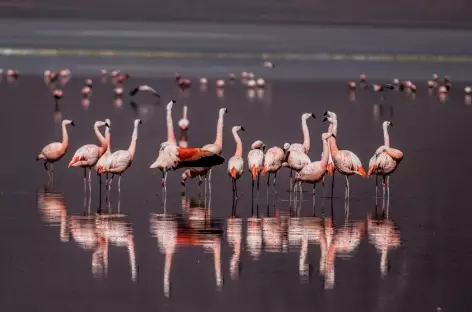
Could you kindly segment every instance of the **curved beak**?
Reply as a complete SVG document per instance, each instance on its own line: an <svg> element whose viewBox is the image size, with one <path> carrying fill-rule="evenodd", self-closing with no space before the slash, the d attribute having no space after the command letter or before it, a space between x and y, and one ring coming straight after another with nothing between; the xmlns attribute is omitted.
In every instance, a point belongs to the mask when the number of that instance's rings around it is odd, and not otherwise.
<svg viewBox="0 0 472 312"><path fill-rule="evenodd" d="M325 111L323 115L323 116L327 116L328 115L328 111Z"/></svg>
<svg viewBox="0 0 472 312"><path fill-rule="evenodd" d="M142 120L139 120L139 124L143 124Z"/></svg>
<svg viewBox="0 0 472 312"><path fill-rule="evenodd" d="M393 127L394 126L392 122L390 122L390 126Z"/></svg>
<svg viewBox="0 0 472 312"><path fill-rule="evenodd" d="M326 116L323 120L323 122L326 122L328 119Z"/></svg>
<svg viewBox="0 0 472 312"><path fill-rule="evenodd" d="M335 138L336 140L336 136L332 133L331 132L331 136Z"/></svg>
<svg viewBox="0 0 472 312"><path fill-rule="evenodd" d="M109 128L110 128L109 124L107 123L105 123L105 126Z"/></svg>
<svg viewBox="0 0 472 312"><path fill-rule="evenodd" d="M316 117L314 113L312 113L311 115L315 120L316 118Z"/></svg>
<svg viewBox="0 0 472 312"><path fill-rule="evenodd" d="M240 128L241 131L245 131L245 128L243 127Z"/></svg>
<svg viewBox="0 0 472 312"><path fill-rule="evenodd" d="M228 109L226 107L225 112L226 113L228 113Z"/></svg>
<svg viewBox="0 0 472 312"><path fill-rule="evenodd" d="M75 125L73 121L70 123L70 125L75 127Z"/></svg>

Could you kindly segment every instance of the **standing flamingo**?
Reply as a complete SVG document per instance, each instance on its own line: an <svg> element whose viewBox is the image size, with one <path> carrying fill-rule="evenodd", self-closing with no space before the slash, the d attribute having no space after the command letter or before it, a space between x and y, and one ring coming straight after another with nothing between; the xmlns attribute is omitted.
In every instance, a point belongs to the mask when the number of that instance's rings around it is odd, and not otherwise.
<svg viewBox="0 0 472 312"><path fill-rule="evenodd" d="M321 160L313 162L307 165L299 172L297 174L295 178L295 182L299 181L300 182L308 183L313 184L313 195L315 195L315 191L316 183L322 181L327 169L328 161L328 141L331 136L335 136L331 133L323 133L321 137L323 144L323 152ZM323 190L324 188L324 182L323 184Z"/></svg>
<svg viewBox="0 0 472 312"><path fill-rule="evenodd" d="M136 143L138 136L138 126L143 122L139 119L134 120L134 129L132 135L131 142L129 146L128 150L119 150L115 152L109 157L106 171L112 173L109 183L109 188L111 188L112 181L115 174L119 175L118 186L118 192L121 193L121 178L123 173L131 166L133 161L136 148Z"/></svg>
<svg viewBox="0 0 472 312"><path fill-rule="evenodd" d="M331 153L329 147L328 150L329 155L327 169L328 173L330 176L334 176L335 170L335 168ZM336 138L337 136L337 124L335 128L331 122L328 129L328 133L332 133ZM324 114L324 116L328 116L332 118L333 120L337 120L337 116L335 113L328 111L327 110Z"/></svg>
<svg viewBox="0 0 472 312"><path fill-rule="evenodd" d="M353 152L346 150L339 150L336 141L336 137L332 136L329 141L331 154L332 155L334 164L339 173L345 175L346 179L346 186L345 197L349 197L349 190L350 192L348 176L356 174L366 177L366 173L359 159ZM333 120L330 116L326 119L333 124L333 130L337 125L337 120Z"/></svg>
<svg viewBox="0 0 472 312"><path fill-rule="evenodd" d="M184 105L183 108L183 115L181 119L180 119L178 124L180 129L183 131L187 130L189 125L189 121L187 117L187 111L188 109L186 105Z"/></svg>
<svg viewBox="0 0 472 312"><path fill-rule="evenodd" d="M285 143L283 149L279 147L275 146L270 148L266 153L264 159L264 164L262 172L262 176L268 173L267 186L269 186L270 174L274 172L273 186L275 191L275 186L277 174L286 159L287 152L290 146L290 143Z"/></svg>
<svg viewBox="0 0 472 312"><path fill-rule="evenodd" d="M167 173L169 170L173 170L184 167L209 167L223 163L224 159L213 152L205 148L182 148L178 147L176 141L174 133L172 116L171 113L172 106L175 101L170 101L167 106L167 124L168 140L161 144L159 154L157 160L149 168L158 168L163 172L162 187L166 186Z"/></svg>
<svg viewBox="0 0 472 312"><path fill-rule="evenodd" d="M242 143L237 131L245 131L243 127L239 126L233 126L232 131L236 144L236 150L234 156L231 157L228 162L228 173L232 179L233 187L233 193L238 199L237 192L237 188L236 181L240 178L244 171L244 160L242 156L243 151L242 148Z"/></svg>
<svg viewBox="0 0 472 312"><path fill-rule="evenodd" d="M89 179L88 181L91 185L91 169L97 162L99 158L103 155L106 150L108 145L106 140L100 132L99 128L104 126L109 127L107 123L103 121L96 121L94 125L94 130L97 137L101 145L100 147L96 145L92 144L88 144L83 146L76 151L68 167L80 167L84 168L84 188L86 191L86 171L88 167L90 169L89 174Z"/></svg>
<svg viewBox="0 0 472 312"><path fill-rule="evenodd" d="M394 172L399 164L403 158L403 154L400 150L396 149L390 147L390 141L388 131L389 126L393 127L393 123L389 121L384 121L383 123L384 145L380 146L376 151L372 158L370 159L369 164L368 177L375 173L376 177L376 197L377 195L377 176L380 175L383 177L383 196L385 196L385 187L387 187L388 196L389 198L389 179L390 175Z"/></svg>
<svg viewBox="0 0 472 312"><path fill-rule="evenodd" d="M44 167L50 177L51 177L49 169L47 165L49 163L51 163L51 171L53 171L53 166L52 164L60 160L64 156L67 151L68 147L68 140L67 125L74 126L74 122L70 120L62 120L62 142L54 142L47 145L43 148L36 158L36 161L40 160L44 160Z"/></svg>
<svg viewBox="0 0 472 312"><path fill-rule="evenodd" d="M217 122L216 138L214 143L203 146L203 149L205 149L217 155L220 155L222 151L223 147L223 133L224 119L224 115L228 113L228 112L227 108L221 108L219 111L219 116ZM210 168L208 175L208 182L211 183L211 174L212 170Z"/></svg>
<svg viewBox="0 0 472 312"><path fill-rule="evenodd" d="M301 119L302 123L302 127L303 137L304 139L302 144L298 143L291 144L289 151L300 151L306 154L309 152L310 148L310 139L309 130L307 124L307 119L311 118L312 117L316 119L315 115L312 113L303 113Z"/></svg>
<svg viewBox="0 0 472 312"><path fill-rule="evenodd" d="M254 182L257 177L257 190L259 190L259 185L260 173L263 169L264 155L265 146L263 142L258 140L251 145L251 149L248 154L248 164L249 170L252 175L252 186L254 189Z"/></svg>
<svg viewBox="0 0 472 312"><path fill-rule="evenodd" d="M111 135L110 131L111 123L110 119L105 119L105 122L110 126L106 128L105 133L105 138L107 142L107 148L104 154L100 157L95 166L95 168L97 172L100 176L100 184L101 182L101 173L99 172L104 171L104 170L108 162L108 160L111 155ZM106 178L106 182L105 184L107 188L108 182L108 172Z"/></svg>

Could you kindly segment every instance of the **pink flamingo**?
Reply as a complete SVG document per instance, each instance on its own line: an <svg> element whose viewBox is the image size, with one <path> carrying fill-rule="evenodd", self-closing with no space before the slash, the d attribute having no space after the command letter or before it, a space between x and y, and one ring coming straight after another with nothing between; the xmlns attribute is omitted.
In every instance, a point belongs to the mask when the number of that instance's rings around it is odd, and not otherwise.
<svg viewBox="0 0 472 312"><path fill-rule="evenodd" d="M330 145L330 149L334 164L338 172L346 176L346 186L345 197L349 198L349 192L350 190L348 177L354 174L358 174L365 178L366 173L359 158L352 152L348 150L339 150L336 141L336 137L332 136L329 143ZM333 124L333 128L337 127L337 120L333 120L330 116L326 119Z"/></svg>
<svg viewBox="0 0 472 312"><path fill-rule="evenodd" d="M105 119L105 122L110 126L106 128L105 133L105 138L107 142L107 148L104 154L100 157L95 166L96 172L100 175L101 175L103 171L104 173L111 155L111 135L110 131L111 123L110 119ZM108 183L108 173L107 173L105 186L106 185L107 187ZM100 178L100 183L101 181L101 176Z"/></svg>
<svg viewBox="0 0 472 312"><path fill-rule="evenodd" d="M278 172L286 159L288 148L289 150L290 144L285 142L283 149L279 147L275 146L270 148L266 153L264 159L264 163L262 173L263 177L268 172L267 185L268 187L271 173L274 173L273 186L275 191L276 179Z"/></svg>
<svg viewBox="0 0 472 312"><path fill-rule="evenodd" d="M102 146L98 146L93 144L88 144L83 146L76 151L68 167L79 167L84 168L84 188L86 192L86 171L88 167L90 169L88 182L91 184L91 168L96 164L100 157L104 154L106 150L108 145L106 140L100 132L99 128L104 126L109 127L107 123L103 121L96 121L94 125L94 130L97 137L101 145Z"/></svg>
<svg viewBox="0 0 472 312"><path fill-rule="evenodd" d="M334 163L332 157L330 150L328 148L328 153L329 155L327 169L329 175L332 176L334 175L335 169ZM334 136L335 138L337 135L337 123L335 128L331 122L328 129L328 133L332 133ZM332 118L333 120L337 120L337 116L335 113L328 111L327 110L324 114L324 116L328 116Z"/></svg>
<svg viewBox="0 0 472 312"><path fill-rule="evenodd" d="M302 124L302 129L304 140L302 144L298 143L291 144L289 151L295 151L297 150L302 152L306 154L309 152L310 148L310 139L309 130L307 124L307 119L311 118L315 118L316 119L315 115L312 113L304 113L301 118Z"/></svg>
<svg viewBox="0 0 472 312"><path fill-rule="evenodd" d="M121 179L122 175L132 164L134 158L136 147L136 143L138 136L138 126L143 122L139 119L134 120L134 129L132 134L132 138L128 150L120 150L116 151L112 154L108 160L106 171L111 173L112 175L109 182L109 188L111 188L112 181L115 174L119 175L118 186L118 192L121 193Z"/></svg>
<svg viewBox="0 0 472 312"><path fill-rule="evenodd" d="M240 178L244 171L244 160L242 156L243 151L242 148L242 142L238 134L238 131L245 131L243 127L239 126L233 126L232 131L236 144L236 150L234 156L231 157L228 162L228 173L232 179L233 189L233 193L237 199L238 198L236 181Z"/></svg>
<svg viewBox="0 0 472 312"><path fill-rule="evenodd" d="M219 156L222 152L223 146L223 135L224 119L224 115L228 113L228 112L227 108L220 108L219 112L219 116L217 122L217 126L215 142L214 143L203 146L203 149L207 150ZM210 168L208 175L208 182L211 183L211 175L212 171Z"/></svg>
<svg viewBox="0 0 472 312"><path fill-rule="evenodd" d="M393 127L393 123L389 121L384 121L383 123L384 145L380 146L376 151L372 158L370 159L369 164L368 177L375 173L376 177L376 197L377 195L377 176L380 175L383 177L383 196L385 196L385 187L387 187L388 196L389 198L389 180L390 176L396 169L399 164L403 158L403 154L400 150L396 149L390 147L390 141L388 131L388 126Z"/></svg>
<svg viewBox="0 0 472 312"><path fill-rule="evenodd" d="M170 101L167 106L167 127L168 137L167 141L161 144L158 157L155 162L149 168L159 168L163 174L162 183L162 187L166 186L167 173L169 170L173 170L184 167L209 167L224 162L224 159L206 148L182 148L178 147L174 133L172 115L171 113L172 107L175 101Z"/></svg>
<svg viewBox="0 0 472 312"><path fill-rule="evenodd" d="M44 160L44 167L50 177L51 177L49 169L47 165L49 163L51 163L51 171L53 171L53 166L52 164L60 160L65 154L67 152L69 139L68 141L67 125L74 126L74 122L70 120L62 120L62 142L54 142L47 145L43 148L36 158L36 161L40 160Z"/></svg>
<svg viewBox="0 0 472 312"><path fill-rule="evenodd" d="M258 140L251 145L251 149L248 154L248 168L252 175L252 186L254 189L254 182L257 177L257 188L259 191L259 185L260 173L263 169L264 155L265 145L262 141Z"/></svg>
<svg viewBox="0 0 472 312"><path fill-rule="evenodd" d="M323 181L324 176L327 170L328 160L328 139L332 136L336 137L331 133L323 133L321 137L323 145L323 152L321 160L313 162L307 165L299 172L297 174L295 178L295 182L299 181L300 182L308 183L313 184L313 195L315 195L315 191L316 183ZM324 182L323 184L323 190L324 188Z"/></svg>
<svg viewBox="0 0 472 312"><path fill-rule="evenodd" d="M183 108L183 115L181 119L179 121L179 127L182 131L187 130L189 125L189 121L187 117L187 111L188 109L186 105L184 105Z"/></svg>

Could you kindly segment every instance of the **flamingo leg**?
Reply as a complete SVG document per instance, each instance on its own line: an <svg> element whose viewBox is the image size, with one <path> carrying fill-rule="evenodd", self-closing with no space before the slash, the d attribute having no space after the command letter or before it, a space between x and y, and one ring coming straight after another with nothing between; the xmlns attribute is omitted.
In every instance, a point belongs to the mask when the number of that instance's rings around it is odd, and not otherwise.
<svg viewBox="0 0 472 312"><path fill-rule="evenodd" d="M49 179L51 179L51 174L47 165L47 164L46 160L44 163L44 167L48 174Z"/></svg>
<svg viewBox="0 0 472 312"><path fill-rule="evenodd" d="M119 194L121 191L121 180L122 176L120 175L119 174L118 186L118 190Z"/></svg>
<svg viewBox="0 0 472 312"><path fill-rule="evenodd" d="M165 189L166 186L167 172L168 171L163 171L162 181L162 185Z"/></svg>
<svg viewBox="0 0 472 312"><path fill-rule="evenodd" d="M89 173L88 178L89 188L91 184L91 174L92 170L93 169L89 168Z"/></svg>
<svg viewBox="0 0 472 312"><path fill-rule="evenodd" d="M383 193L382 198L385 198L385 191L386 185L385 176L383 176L382 189Z"/></svg>
<svg viewBox="0 0 472 312"><path fill-rule="evenodd" d="M334 184L335 176L335 172L333 172L332 180L331 191L331 198L334 198Z"/></svg>
<svg viewBox="0 0 472 312"><path fill-rule="evenodd" d="M389 180L390 176L387 176L386 185L387 183L387 197L389 200L390 196L390 187Z"/></svg>
<svg viewBox="0 0 472 312"><path fill-rule="evenodd" d="M108 191L112 190L111 189L111 187L114 176L114 175L113 173L110 179L109 178L109 182Z"/></svg>
<svg viewBox="0 0 472 312"><path fill-rule="evenodd" d="M325 196L325 186L324 177L323 175L322 184L322 189L323 199Z"/></svg>
<svg viewBox="0 0 472 312"><path fill-rule="evenodd" d="M377 198L378 194L377 196L378 192L378 177L379 176L375 175L375 183L376 181L375 190L376 190L375 195L376 193L375 197Z"/></svg>
<svg viewBox="0 0 472 312"><path fill-rule="evenodd" d="M86 169L84 166L84 191L86 194Z"/></svg>
<svg viewBox="0 0 472 312"><path fill-rule="evenodd" d="M315 196L315 192L316 184L317 183L313 184L313 190L312 195Z"/></svg>
<svg viewBox="0 0 472 312"><path fill-rule="evenodd" d="M234 180L235 187L235 191L236 199L238 199L237 183L237 182L238 181Z"/></svg>
<svg viewBox="0 0 472 312"><path fill-rule="evenodd" d="M274 193L276 193L276 180L278 172L276 171L274 175L273 183Z"/></svg>
<svg viewBox="0 0 472 312"><path fill-rule="evenodd" d="M270 184L270 172L268 173L267 182L267 188L269 188Z"/></svg>
<svg viewBox="0 0 472 312"><path fill-rule="evenodd" d="M346 174L345 178L346 176L346 184L345 193L345 197L349 198L347 197L349 197L350 189L348 177Z"/></svg>
<svg viewBox="0 0 472 312"><path fill-rule="evenodd" d="M258 172L257 183L257 189L259 192L260 180L260 175Z"/></svg>

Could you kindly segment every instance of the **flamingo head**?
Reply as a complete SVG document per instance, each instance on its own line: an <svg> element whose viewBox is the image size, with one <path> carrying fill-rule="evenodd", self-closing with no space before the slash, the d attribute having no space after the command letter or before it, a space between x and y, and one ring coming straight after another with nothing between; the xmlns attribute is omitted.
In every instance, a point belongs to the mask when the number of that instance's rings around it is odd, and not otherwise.
<svg viewBox="0 0 472 312"><path fill-rule="evenodd" d="M327 140L331 137L337 138L336 137L333 133L325 132L327 133L323 133L322 136L321 134L322 140Z"/></svg>
<svg viewBox="0 0 472 312"><path fill-rule="evenodd" d="M66 119L62 121L63 126L64 125L68 125L75 126L74 122L72 120L68 120Z"/></svg>
<svg viewBox="0 0 472 312"><path fill-rule="evenodd" d="M228 109L226 108L221 108L219 111L219 116L220 118L224 116L224 115L228 113Z"/></svg>
<svg viewBox="0 0 472 312"><path fill-rule="evenodd" d="M264 143L262 141L258 140L256 141L251 145L251 149L262 149L264 151L266 147Z"/></svg>
<svg viewBox="0 0 472 312"><path fill-rule="evenodd" d="M383 123L383 127L385 128L389 127L387 126L393 127L393 123L390 121L384 121Z"/></svg>
<svg viewBox="0 0 472 312"><path fill-rule="evenodd" d="M302 116L302 120L306 120L310 118L315 118L316 120L316 117L314 113L304 113Z"/></svg>

